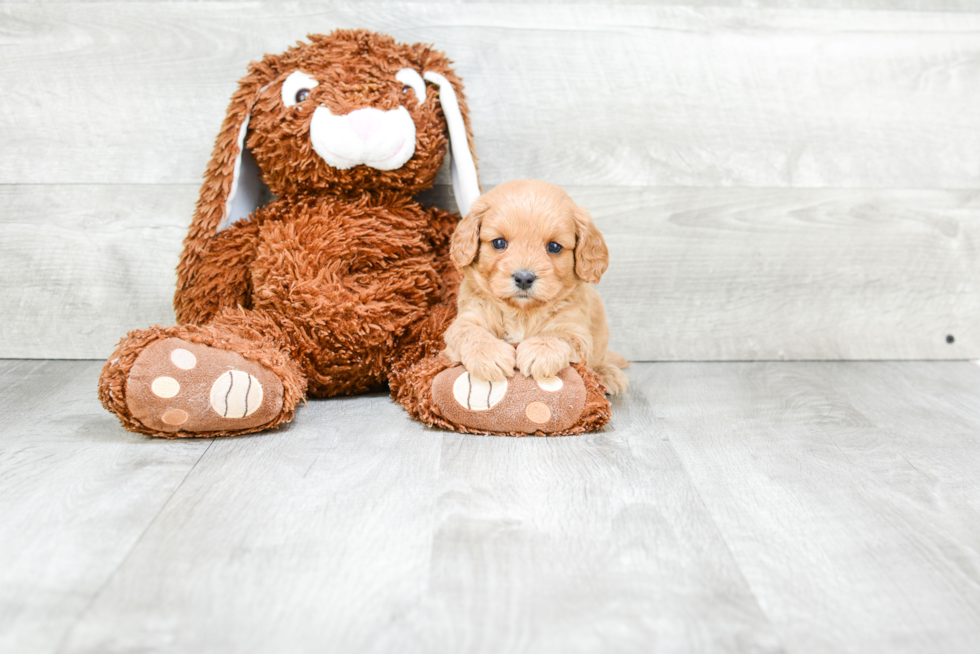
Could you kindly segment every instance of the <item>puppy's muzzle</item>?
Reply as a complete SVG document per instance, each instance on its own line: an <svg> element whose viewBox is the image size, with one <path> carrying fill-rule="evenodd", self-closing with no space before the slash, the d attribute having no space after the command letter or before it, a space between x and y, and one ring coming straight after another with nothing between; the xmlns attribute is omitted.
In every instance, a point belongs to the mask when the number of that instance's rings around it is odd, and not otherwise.
<svg viewBox="0 0 980 654"><path fill-rule="evenodd" d="M527 270L518 270L513 273L513 277L515 285L520 291L528 291L533 285L536 279L536 275L534 272Z"/></svg>

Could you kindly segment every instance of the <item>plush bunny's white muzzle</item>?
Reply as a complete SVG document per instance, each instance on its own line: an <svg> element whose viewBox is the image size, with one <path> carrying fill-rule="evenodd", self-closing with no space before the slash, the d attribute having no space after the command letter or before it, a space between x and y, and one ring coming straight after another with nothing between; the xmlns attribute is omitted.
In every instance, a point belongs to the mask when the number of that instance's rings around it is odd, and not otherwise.
<svg viewBox="0 0 980 654"><path fill-rule="evenodd" d="M310 138L314 151L330 166L343 170L362 164L378 170L386 171L398 169L412 157L415 150L416 131L414 122L405 107L384 111L374 108L359 109L344 115L333 115L324 105L315 109L310 125Z"/></svg>

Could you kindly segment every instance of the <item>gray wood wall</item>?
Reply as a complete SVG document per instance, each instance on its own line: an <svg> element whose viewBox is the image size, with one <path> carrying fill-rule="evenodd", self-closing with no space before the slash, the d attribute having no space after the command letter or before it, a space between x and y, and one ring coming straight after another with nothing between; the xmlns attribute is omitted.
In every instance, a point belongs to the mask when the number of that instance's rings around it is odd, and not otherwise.
<svg viewBox="0 0 980 654"><path fill-rule="evenodd" d="M957 0L728 2L580 4L145 2L0 4L0 357L102 358L128 329L172 322L173 272L200 180L229 97L250 59L283 49L307 33L357 26L388 32L400 40L433 42L449 53L466 83L485 189L512 178L536 177L564 185L594 216L610 244L614 262L599 288L609 309L614 347L633 360L980 358L980 288L980 4Z"/></svg>

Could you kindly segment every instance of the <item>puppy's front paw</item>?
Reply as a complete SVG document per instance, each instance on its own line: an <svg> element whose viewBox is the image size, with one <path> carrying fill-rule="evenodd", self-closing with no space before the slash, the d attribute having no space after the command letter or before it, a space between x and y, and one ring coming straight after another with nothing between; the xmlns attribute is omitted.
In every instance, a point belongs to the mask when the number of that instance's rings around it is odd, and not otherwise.
<svg viewBox="0 0 980 654"><path fill-rule="evenodd" d="M461 361L466 370L474 377L487 381L501 381L514 375L516 360L516 355L514 347L500 340L495 339L482 341L469 347L466 352L461 352Z"/></svg>
<svg viewBox="0 0 980 654"><path fill-rule="evenodd" d="M517 366L523 375L532 377L536 380L548 379L554 377L562 370L570 365L570 358L572 354L571 346L565 341L557 338L534 337L519 343L517 350Z"/></svg>
<svg viewBox="0 0 980 654"><path fill-rule="evenodd" d="M610 395L616 395L628 389L629 381L625 373L615 365L606 363L595 371L599 374L606 391Z"/></svg>

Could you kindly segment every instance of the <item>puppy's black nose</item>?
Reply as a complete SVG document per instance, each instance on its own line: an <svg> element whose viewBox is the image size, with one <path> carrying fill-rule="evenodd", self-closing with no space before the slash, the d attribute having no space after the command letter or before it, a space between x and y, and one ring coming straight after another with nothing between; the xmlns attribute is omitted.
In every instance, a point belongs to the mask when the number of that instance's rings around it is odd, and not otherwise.
<svg viewBox="0 0 980 654"><path fill-rule="evenodd" d="M516 285L520 290L528 290L534 283L536 279L536 276L534 272L527 270L519 270L513 273L513 277Z"/></svg>

